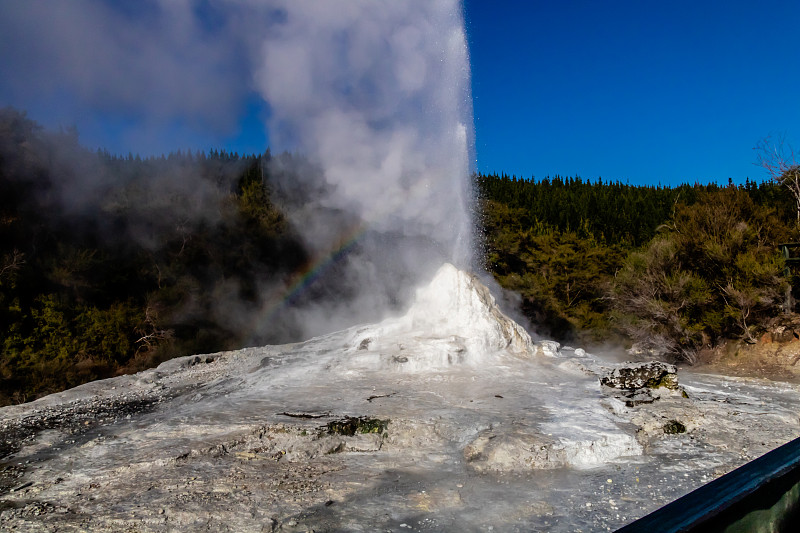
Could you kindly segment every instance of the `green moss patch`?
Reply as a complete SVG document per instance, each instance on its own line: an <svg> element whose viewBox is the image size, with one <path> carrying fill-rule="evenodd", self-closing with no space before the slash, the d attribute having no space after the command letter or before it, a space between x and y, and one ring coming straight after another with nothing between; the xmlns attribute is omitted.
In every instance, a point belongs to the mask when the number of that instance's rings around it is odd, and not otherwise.
<svg viewBox="0 0 800 533"><path fill-rule="evenodd" d="M389 424L389 420L384 420L368 417L348 417L342 419L329 422L326 427L328 434L351 436L358 434L365 434L374 433L379 434L384 432Z"/></svg>
<svg viewBox="0 0 800 533"><path fill-rule="evenodd" d="M686 428L684 424L676 420L671 420L665 424L663 428L665 434L681 434L686 432Z"/></svg>

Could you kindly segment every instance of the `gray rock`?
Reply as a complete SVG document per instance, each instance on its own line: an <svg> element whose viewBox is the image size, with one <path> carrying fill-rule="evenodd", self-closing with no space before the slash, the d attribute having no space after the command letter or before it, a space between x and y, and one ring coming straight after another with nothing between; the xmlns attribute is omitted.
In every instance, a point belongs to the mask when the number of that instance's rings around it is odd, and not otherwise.
<svg viewBox="0 0 800 533"><path fill-rule="evenodd" d="M663 387L672 390L678 390L677 368L673 365L656 361L650 362L630 362L613 369L605 375L601 376L600 381L603 386L619 389L633 390L646 388L654 389Z"/></svg>

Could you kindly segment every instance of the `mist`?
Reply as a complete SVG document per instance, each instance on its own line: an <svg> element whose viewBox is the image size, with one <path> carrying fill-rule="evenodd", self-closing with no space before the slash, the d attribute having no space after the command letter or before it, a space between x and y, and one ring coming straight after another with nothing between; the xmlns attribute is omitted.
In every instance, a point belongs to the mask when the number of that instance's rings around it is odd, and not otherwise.
<svg viewBox="0 0 800 533"><path fill-rule="evenodd" d="M247 338L261 340L272 325L252 325L253 317L278 313L301 336L311 336L404 310L417 286L427 282L443 261L474 269L471 171L474 159L469 63L461 1L447 0L388 3L369 0L337 2L266 0L147 0L131 5L102 0L48 1L0 4L0 67L15 74L0 82L0 99L50 126L65 127L71 132L58 147L56 183L46 195L67 212L99 220L101 212L138 213L123 236L151 249L159 246L152 227L180 233L182 228L219 220L215 207L231 186L198 179L192 168L179 165L155 179L120 175L101 165L87 165L80 145L98 146L114 153L156 155L179 149L221 148L232 139L247 136L258 145L252 152L289 152L301 156L264 158L270 196L288 216L310 256L306 268L289 277L261 276L261 310L240 303L233 295L220 293L220 312L233 325L251 323ZM183 200L180 206L168 205L174 197Z"/></svg>
<svg viewBox="0 0 800 533"><path fill-rule="evenodd" d="M0 7L0 64L5 72L15 72L0 84L0 97L4 102L29 111L49 126L80 124L81 133L92 148L99 146L120 153L160 154L182 148L207 149L236 134L252 94L246 41L237 32L238 2L146 0L134 4L97 0L79 0L67 2L33 0L29 2L4 2Z"/></svg>
<svg viewBox="0 0 800 533"><path fill-rule="evenodd" d="M355 213L376 231L402 230L407 235L426 235L450 248L448 254L463 264L469 253L463 247L469 226L464 210L471 144L471 112L468 57L459 3L450 0L435 2L404 2L390 5L372 1L349 2L344 5L306 1L273 2L283 14L281 22L272 26L262 47L263 62L256 74L256 84L273 111L269 121L270 136L276 150L297 148L323 167L325 178L335 189L325 202Z"/></svg>
<svg viewBox="0 0 800 533"><path fill-rule="evenodd" d="M324 193L302 208L288 211L320 264L349 246L333 268L334 275L322 277L325 283L350 287L353 300L331 308L325 298L306 309L309 328L329 331L351 322L373 319L387 309L403 307L408 301L413 288L428 279L444 261L468 268L473 266L470 176L472 152L472 115L469 85L469 63L460 2L448 1L391 3L360 1L333 4L308 1L271 1L275 12L261 48L260 63L255 73L256 86L270 106L269 131L274 149L298 150L318 165L325 183Z"/></svg>

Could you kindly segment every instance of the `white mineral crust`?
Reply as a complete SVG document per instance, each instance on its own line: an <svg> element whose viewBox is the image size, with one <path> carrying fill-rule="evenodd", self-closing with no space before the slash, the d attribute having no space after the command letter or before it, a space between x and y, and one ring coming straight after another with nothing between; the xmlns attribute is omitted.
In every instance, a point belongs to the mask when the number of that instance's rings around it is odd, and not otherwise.
<svg viewBox="0 0 800 533"><path fill-rule="evenodd" d="M652 403L632 407L600 385L600 378L615 366L579 349L562 349L552 341L534 343L528 334L499 310L492 296L476 277L445 264L405 315L298 343L179 358L143 373L92 383L27 404L0 409L0 530L39 531L400 531L414 529L441 531L594 530L616 528L797 436L800 401L797 385L679 373L681 390L655 390ZM672 420L681 422L686 433L665 433Z"/></svg>

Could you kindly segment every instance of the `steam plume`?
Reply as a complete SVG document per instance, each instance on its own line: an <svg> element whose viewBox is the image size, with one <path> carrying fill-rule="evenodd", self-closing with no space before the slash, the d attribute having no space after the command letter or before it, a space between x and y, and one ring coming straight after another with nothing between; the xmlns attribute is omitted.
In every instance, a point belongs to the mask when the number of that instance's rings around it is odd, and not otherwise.
<svg viewBox="0 0 800 533"><path fill-rule="evenodd" d="M429 278L444 260L469 267L472 259L469 175L472 156L472 119L468 55L460 0L409 0L395 3L376 0L145 0L130 4L102 0L1 2L0 6L0 67L16 74L0 82L0 99L19 107L55 115L60 122L90 129L103 125L133 151L155 152L222 142L233 134L256 99L268 112L267 128L272 153L288 150L306 155L317 169L324 186L310 187L316 194L301 206L291 206L293 219L320 263L347 247L324 283L336 282L353 305L305 309L303 319L312 334L361 319L373 319L385 308L402 306L414 285ZM67 191L104 190L106 177L78 171ZM306 318L313 315L324 317L320 322Z"/></svg>
<svg viewBox="0 0 800 533"><path fill-rule="evenodd" d="M471 267L471 223L468 208L472 128L468 56L460 3L456 0L389 2L366 0L333 3L308 0L274 0L275 17L260 50L261 62L256 72L256 85L272 109L269 127L271 142L276 149L296 149L310 157L320 168L329 187L314 209L298 212L298 226L306 228L309 242L321 255L337 247L336 235L348 231L331 214L342 211L359 217L365 233L357 257L349 257L350 267L358 270L359 284L368 287L372 301L398 278L412 285L444 261ZM392 301L399 296L390 293L382 299ZM391 263L381 259L391 256Z"/></svg>
<svg viewBox="0 0 800 533"><path fill-rule="evenodd" d="M467 203L471 128L468 55L459 2L450 0L385 3L366 0L333 3L308 0L275 0L274 5L283 14L281 22L273 26L262 46L263 62L256 75L256 84L273 110L270 122L271 140L277 148L299 148L323 167L326 180L336 188L326 202L359 215L375 231L402 231L405 235L428 236L442 245L445 258L464 264L469 258Z"/></svg>

